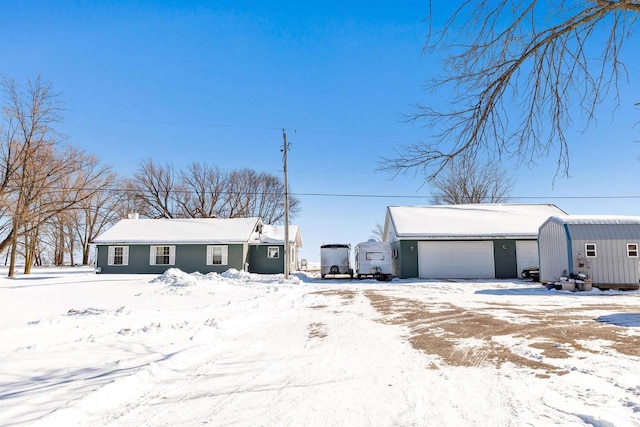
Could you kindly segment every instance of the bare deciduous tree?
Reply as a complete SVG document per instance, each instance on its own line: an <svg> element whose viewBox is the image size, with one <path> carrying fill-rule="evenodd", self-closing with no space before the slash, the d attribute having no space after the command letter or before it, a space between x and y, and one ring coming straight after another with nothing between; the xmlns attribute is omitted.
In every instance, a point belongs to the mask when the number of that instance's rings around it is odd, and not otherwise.
<svg viewBox="0 0 640 427"><path fill-rule="evenodd" d="M411 170L424 173L430 180L461 155L472 156L484 151L492 160L513 156L518 162L535 164L539 158L554 153L557 158L557 175L567 175L569 170L569 146L565 131L578 117L585 128L594 120L597 106L607 97L619 100L618 81L629 77L622 61L623 42L631 36L640 12L640 2L633 0L560 1L555 2L503 0L464 0L446 23L441 33L430 35L425 49L426 53L436 53L436 48L443 48L446 56L444 77L435 80L428 85L435 93L433 105L420 105L417 113L409 119L422 121L426 128L434 129L434 142L410 144L397 149L395 158L382 159L380 168L398 174ZM440 94L450 101L444 109L436 106Z"/></svg>
<svg viewBox="0 0 640 427"><path fill-rule="evenodd" d="M21 85L11 79L3 78L0 87L3 95L0 148L0 233L0 253L10 249L9 276L14 277L18 253L25 262L25 274L29 273L32 265L40 259L43 248L43 230L50 230L50 241L53 245L53 260L60 262L65 251L73 255L76 241L73 237L70 213L82 202L92 197L98 187L92 186L93 180L104 170L98 166L97 159L74 147L62 146L62 139L52 126L60 119L58 94L54 92L52 84L39 78Z"/></svg>
<svg viewBox="0 0 640 427"><path fill-rule="evenodd" d="M259 173L251 169L235 170L225 174L217 168L205 164L193 163L184 171L175 172L170 164L161 167L149 159L141 163L132 181L136 200L140 201L138 213L149 218L173 218L177 217L196 218L212 218L261 217L265 223L272 224L284 221L284 185L278 177L265 173ZM299 200L294 197L289 197L290 215L295 216L300 210Z"/></svg>
<svg viewBox="0 0 640 427"><path fill-rule="evenodd" d="M174 218L179 210L175 199L180 189L177 184L173 168L170 164L159 165L149 159L142 162L134 176L133 182L139 199L143 205L140 213L151 218Z"/></svg>
<svg viewBox="0 0 640 427"><path fill-rule="evenodd" d="M12 205L9 232L0 244L0 252L11 246L9 276L13 278L17 253L18 237L22 235L30 235L39 223L30 217L31 209L39 209L47 176L42 174L42 166L48 166L47 161L51 159L53 148L60 140L51 125L59 120L59 103L57 94L53 92L52 85L38 78L32 81L28 80L26 86L20 86L14 79L2 78L2 91L4 95L3 112L5 127L3 134L3 190Z"/></svg>
<svg viewBox="0 0 640 427"><path fill-rule="evenodd" d="M55 251L58 256L54 256L54 263L62 263L65 252L69 254L72 262L75 245L71 212L79 208L81 203L91 198L100 189L93 183L104 169L97 167L97 159L74 147L68 147L62 150L49 146L49 150L41 149L34 157L34 164L39 166L31 171L29 180L23 181L18 194L18 200L21 196L23 201L18 203L14 216L14 228L16 236L22 235L31 236L34 230L40 231L46 224L54 222L59 226L53 228L58 232L58 246ZM39 237L37 232L30 242L31 246L26 248L26 260L31 262ZM29 273L33 263L25 262L25 274ZM13 254L9 270L12 274L15 261ZM13 246L12 253L17 249Z"/></svg>
<svg viewBox="0 0 640 427"><path fill-rule="evenodd" d="M90 242L112 224L123 217L118 208L126 203L129 192L118 190L126 184L108 167L100 166L96 158L92 163L87 164L85 172L94 178L91 183L91 188L87 190L89 197L85 198L79 202L76 208L69 212L73 229L72 239L77 240L81 246L82 260L83 265L89 265Z"/></svg>
<svg viewBox="0 0 640 427"><path fill-rule="evenodd" d="M377 223L373 229L371 230L372 234L371 238L376 240L377 241L383 241L385 236L384 235L384 227L381 223Z"/></svg>
<svg viewBox="0 0 640 427"><path fill-rule="evenodd" d="M471 158L462 157L449 164L446 170L434 178L433 183L436 189L432 194L434 204L494 203L504 202L508 200L508 194L512 187L512 181L496 163L486 163L482 164Z"/></svg>
<svg viewBox="0 0 640 427"><path fill-rule="evenodd" d="M255 191L251 195L250 212L249 216L261 217L266 224L283 223L285 213L283 196L284 194L284 184L278 177L265 173L260 173L255 177L256 181L254 184ZM299 199L290 195L289 198L289 212L290 216L295 216L300 210Z"/></svg>
<svg viewBox="0 0 640 427"><path fill-rule="evenodd" d="M185 192L180 199L179 205L181 210L187 217L198 218L213 218L221 216L221 213L227 200L225 193L228 183L228 178L218 168L204 164L198 163L192 163L186 171L180 172L180 178Z"/></svg>
<svg viewBox="0 0 640 427"><path fill-rule="evenodd" d="M116 187L119 189L118 194L118 203L114 206L115 214L119 219L126 218L130 214L137 213L142 215L145 210L146 203L143 197L138 193L137 186L133 178L120 178Z"/></svg>

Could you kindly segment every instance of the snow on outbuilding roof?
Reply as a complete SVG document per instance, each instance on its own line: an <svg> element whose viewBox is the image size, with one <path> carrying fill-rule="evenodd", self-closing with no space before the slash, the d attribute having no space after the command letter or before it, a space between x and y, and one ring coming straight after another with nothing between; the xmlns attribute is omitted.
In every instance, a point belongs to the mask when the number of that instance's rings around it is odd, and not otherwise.
<svg viewBox="0 0 640 427"><path fill-rule="evenodd" d="M461 205L410 206L394 206L388 207L388 218L395 231L397 238L447 239L452 238L462 239L485 238L537 238L539 228L549 217L566 215L564 211L551 204L463 204Z"/></svg>
<svg viewBox="0 0 640 427"><path fill-rule="evenodd" d="M258 239L259 243L268 244L282 244L285 240L285 225L264 225ZM297 225L289 225L289 243L295 243L297 247L302 247L302 239Z"/></svg>
<svg viewBox="0 0 640 427"><path fill-rule="evenodd" d="M550 218L549 219L562 224L585 225L627 225L640 224L640 216L627 216L605 215L568 215L564 216Z"/></svg>
<svg viewBox="0 0 640 427"><path fill-rule="evenodd" d="M250 218L176 219L123 219L93 240L93 244L178 244L201 243L238 243L250 241L258 226L262 221L258 218Z"/></svg>

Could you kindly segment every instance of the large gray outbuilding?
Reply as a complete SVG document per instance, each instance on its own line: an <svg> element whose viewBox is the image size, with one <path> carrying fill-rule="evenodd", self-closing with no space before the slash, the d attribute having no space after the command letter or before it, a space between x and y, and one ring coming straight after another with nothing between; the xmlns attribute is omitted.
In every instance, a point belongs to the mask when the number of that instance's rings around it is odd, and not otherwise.
<svg viewBox="0 0 640 427"><path fill-rule="evenodd" d="M186 272L219 273L233 269L265 274L284 273L284 226L263 225L261 218L201 219L141 219L133 216L119 222L93 240L97 250L97 268L100 273L123 274L139 273L160 274L170 268L177 268ZM298 256L298 248L303 244L298 226L289 226L291 271L295 269Z"/></svg>
<svg viewBox="0 0 640 427"><path fill-rule="evenodd" d="M640 281L640 260L639 255L640 233L640 217L626 216L570 216L551 217L540 226L538 239L540 255L540 280L544 282L554 282L565 276L582 273L592 280L594 286L610 288L637 288Z"/></svg>
<svg viewBox="0 0 640 427"><path fill-rule="evenodd" d="M431 279L453 278L470 279L517 278L525 267L538 266L538 227L551 216L566 214L560 209L550 204L464 204L459 205L425 206L404 206L388 207L384 229L384 240L392 245L394 275L403 278L417 277Z"/></svg>

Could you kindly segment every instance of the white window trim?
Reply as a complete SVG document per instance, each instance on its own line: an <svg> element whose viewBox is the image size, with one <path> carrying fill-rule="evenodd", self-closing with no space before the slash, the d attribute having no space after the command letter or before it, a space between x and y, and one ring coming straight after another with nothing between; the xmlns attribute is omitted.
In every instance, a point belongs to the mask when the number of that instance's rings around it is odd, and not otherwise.
<svg viewBox="0 0 640 427"><path fill-rule="evenodd" d="M162 265L160 266L171 265L169 266L175 265L175 254L176 250L175 246L169 245L151 245L150 248L150 257L149 261L150 265ZM169 247L169 264L156 264L156 248L161 247Z"/></svg>
<svg viewBox="0 0 640 427"><path fill-rule="evenodd" d="M129 247L121 245L116 245L114 246L108 246L108 261L107 266L128 266L129 251ZM114 264L115 258L115 248L122 248L122 264Z"/></svg>
<svg viewBox="0 0 640 427"><path fill-rule="evenodd" d="M228 245L207 245L206 261L206 265L213 266L224 265L224 266L228 265ZM214 248L221 248L222 251L221 256L221 263L217 264L213 264L213 254Z"/></svg>
<svg viewBox="0 0 640 427"><path fill-rule="evenodd" d="M630 258L638 258L639 256L639 248L638 243L627 243L627 257ZM630 246L635 246L635 249L630 249ZM635 252L635 255L631 255L631 252Z"/></svg>
<svg viewBox="0 0 640 427"><path fill-rule="evenodd" d="M280 257L280 247L278 246L269 246L267 249L267 258L270 259L279 259ZM277 256L271 256L271 253L272 249L275 249L275 255Z"/></svg>
<svg viewBox="0 0 640 427"><path fill-rule="evenodd" d="M596 243L585 243L585 254L586 258L597 258L597 247ZM593 250L589 250L588 247L589 246L593 246ZM593 252L595 254L593 255L589 255L589 252Z"/></svg>

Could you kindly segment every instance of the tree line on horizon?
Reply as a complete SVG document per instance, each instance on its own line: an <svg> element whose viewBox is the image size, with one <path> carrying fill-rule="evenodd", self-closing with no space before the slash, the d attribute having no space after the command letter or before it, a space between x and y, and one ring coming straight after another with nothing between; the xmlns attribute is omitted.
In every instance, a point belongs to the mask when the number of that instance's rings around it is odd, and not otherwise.
<svg viewBox="0 0 640 427"><path fill-rule="evenodd" d="M24 273L29 274L33 265L90 264L90 242L111 225L131 213L136 213L145 218L222 218L261 217L266 224L282 223L284 219L284 184L277 176L247 168L225 172L216 166L194 162L185 169L177 170L169 163L159 164L150 159L142 160L131 177L121 176L95 156L79 148L65 144L62 136L56 131L55 124L61 121L61 102L52 84L39 77L21 84L8 77L1 77L0 86L2 115L0 121L0 250L4 265L9 265L8 276L14 277L19 260L24 262ZM290 197L289 204L292 218L301 210L298 198Z"/></svg>

